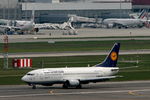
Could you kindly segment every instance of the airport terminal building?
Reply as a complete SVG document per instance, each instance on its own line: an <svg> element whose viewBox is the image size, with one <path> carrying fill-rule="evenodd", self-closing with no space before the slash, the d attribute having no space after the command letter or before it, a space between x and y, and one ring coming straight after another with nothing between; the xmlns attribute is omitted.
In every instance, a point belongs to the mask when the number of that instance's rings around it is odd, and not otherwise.
<svg viewBox="0 0 150 100"><path fill-rule="evenodd" d="M113 2L97 1L91 0L91 3L89 0L79 1L73 2L73 0L71 1L64 2L46 3L22 3L22 11L27 12L25 11L30 11L35 10L36 18L36 22L44 23L47 22L63 22L68 20L68 15L74 15L86 17L93 18L100 18L117 17L128 17L128 13L129 13L132 7L131 4L131 2ZM26 17L30 17L28 16L23 16Z"/></svg>
<svg viewBox="0 0 150 100"><path fill-rule="evenodd" d="M133 7L132 8L134 12L137 12L141 10L141 9L145 9L149 10L150 8L150 0L132 0L132 3Z"/></svg>
<svg viewBox="0 0 150 100"><path fill-rule="evenodd" d="M106 18L119 17L117 18L124 17L129 17L129 13L131 13L133 0L131 3L131 0L0 0L5 2L0 2L0 10L2 13L0 14L0 18L11 19L28 19L28 21L31 17L32 11L33 9L35 12L35 19L36 23L61 23L68 20L70 18L67 16L72 15L74 15L92 18ZM135 8L137 6L134 6L134 7ZM135 0L134 3L135 4Z"/></svg>

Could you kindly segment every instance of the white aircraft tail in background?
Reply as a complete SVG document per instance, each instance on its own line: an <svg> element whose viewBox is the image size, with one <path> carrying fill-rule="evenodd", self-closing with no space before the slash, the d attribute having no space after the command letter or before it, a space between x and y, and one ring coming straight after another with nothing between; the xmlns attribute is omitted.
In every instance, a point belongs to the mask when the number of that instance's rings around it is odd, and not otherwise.
<svg viewBox="0 0 150 100"><path fill-rule="evenodd" d="M34 20L34 11L32 11L32 15L31 20L9 20L1 19L0 23L1 24L1 22L4 22L4 20L6 24L4 26L3 24L1 25L0 26L0 32L4 34L16 33L21 34L25 34L23 33L34 31L34 23L35 25Z"/></svg>
<svg viewBox="0 0 150 100"><path fill-rule="evenodd" d="M136 14L135 13L133 14L128 15L133 19L147 19L148 13L145 9L143 9L140 14Z"/></svg>

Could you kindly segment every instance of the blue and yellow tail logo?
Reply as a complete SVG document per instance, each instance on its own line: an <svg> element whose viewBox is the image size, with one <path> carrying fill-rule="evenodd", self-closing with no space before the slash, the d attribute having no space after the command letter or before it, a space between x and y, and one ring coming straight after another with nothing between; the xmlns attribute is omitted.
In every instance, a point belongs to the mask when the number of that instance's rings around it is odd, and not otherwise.
<svg viewBox="0 0 150 100"><path fill-rule="evenodd" d="M112 61L116 61L118 57L118 56L116 52L112 52L110 56Z"/></svg>
<svg viewBox="0 0 150 100"><path fill-rule="evenodd" d="M116 67L117 62L118 58L119 51L120 47L120 43L115 43L110 52L102 63L96 65L96 67Z"/></svg>

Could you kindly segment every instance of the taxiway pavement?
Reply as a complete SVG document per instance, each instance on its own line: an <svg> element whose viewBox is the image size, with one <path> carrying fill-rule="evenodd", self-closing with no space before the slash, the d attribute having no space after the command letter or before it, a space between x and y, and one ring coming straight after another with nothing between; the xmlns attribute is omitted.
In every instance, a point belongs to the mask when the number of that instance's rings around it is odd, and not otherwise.
<svg viewBox="0 0 150 100"><path fill-rule="evenodd" d="M150 81L129 81L127 82L106 82L91 84L85 85L84 84L83 89L62 89L61 85L55 85L51 87L48 87L38 86L37 89L30 89L32 88L26 85L12 85L0 86L0 100L150 100Z"/></svg>
<svg viewBox="0 0 150 100"><path fill-rule="evenodd" d="M89 55L87 56L94 55L106 55L110 52L108 51L66 51L62 52L29 52L23 53L25 52L21 53L9 53L8 56L9 58L22 57L54 57L69 56L85 56ZM150 54L150 50L148 49L143 49L139 50L121 50L119 54L122 55L137 54ZM3 58L3 53L0 53L0 58Z"/></svg>
<svg viewBox="0 0 150 100"><path fill-rule="evenodd" d="M150 29L146 28L136 29L138 28L132 29L105 29L97 28L99 29L84 28L86 29L82 28L84 29L76 29L77 33L76 35L63 35L64 31L68 31L66 30L40 30L40 32L34 35L10 35L8 36L9 40L9 43L22 42L39 42L56 41L56 42L59 41L95 41L116 40L128 40L132 39L141 40L150 40L149 35L150 37L149 29L150 31ZM3 43L4 41L4 36L2 35L0 35L0 43ZM129 37L127 38L118 38L120 37ZM119 37L117 38L109 38L111 37ZM144 36L144 38L139 38L142 36ZM75 39L68 39L70 38L77 38ZM134 37L134 36L138 36L139 37ZM104 39L101 37L105 37ZM80 39L83 38L85 39Z"/></svg>

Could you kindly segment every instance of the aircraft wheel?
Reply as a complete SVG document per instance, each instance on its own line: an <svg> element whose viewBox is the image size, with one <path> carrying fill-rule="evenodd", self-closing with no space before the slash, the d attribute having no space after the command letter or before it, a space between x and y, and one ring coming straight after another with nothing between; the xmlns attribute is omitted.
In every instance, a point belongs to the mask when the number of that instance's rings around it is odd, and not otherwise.
<svg viewBox="0 0 150 100"><path fill-rule="evenodd" d="M32 89L36 89L36 85L32 85Z"/></svg>
<svg viewBox="0 0 150 100"><path fill-rule="evenodd" d="M75 88L80 89L82 88L82 85L80 84Z"/></svg>
<svg viewBox="0 0 150 100"><path fill-rule="evenodd" d="M63 87L64 89L68 89L68 86L64 84L63 83Z"/></svg>
<svg viewBox="0 0 150 100"><path fill-rule="evenodd" d="M118 29L121 29L121 26L119 26Z"/></svg>
<svg viewBox="0 0 150 100"><path fill-rule="evenodd" d="M68 87L68 82L65 82L63 85L64 90L65 89L68 89L69 85Z"/></svg>

